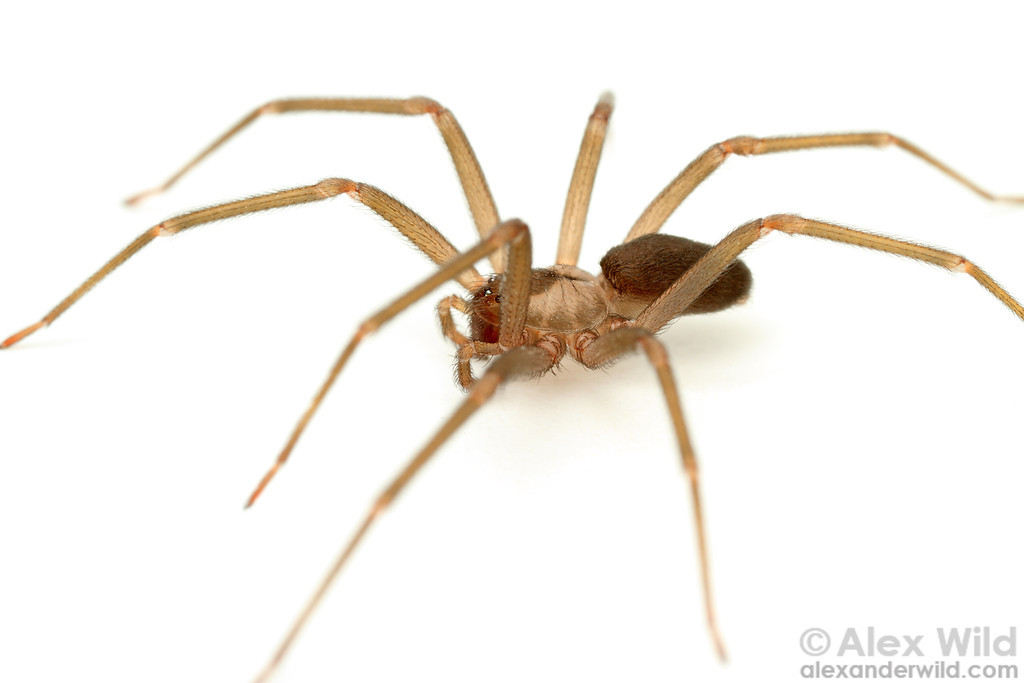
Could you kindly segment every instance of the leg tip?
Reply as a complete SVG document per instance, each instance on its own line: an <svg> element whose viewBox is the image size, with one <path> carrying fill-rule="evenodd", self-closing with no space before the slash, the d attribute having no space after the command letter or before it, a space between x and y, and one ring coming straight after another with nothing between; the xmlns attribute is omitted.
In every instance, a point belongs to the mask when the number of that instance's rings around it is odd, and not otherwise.
<svg viewBox="0 0 1024 683"><path fill-rule="evenodd" d="M145 190L129 197L124 200L124 204L129 207L134 207L141 203L150 197L162 192L164 188L160 187Z"/></svg>
<svg viewBox="0 0 1024 683"><path fill-rule="evenodd" d="M38 322L12 335L0 343L0 349L7 349L44 326L44 322Z"/></svg>
<svg viewBox="0 0 1024 683"><path fill-rule="evenodd" d="M261 485L250 495L245 504L243 508L245 510L251 508L256 501L260 495L263 489L263 485Z"/></svg>
<svg viewBox="0 0 1024 683"><path fill-rule="evenodd" d="M256 488L250 496L244 508L247 509L251 507L262 493L271 479L279 468L281 463L277 462L264 476Z"/></svg>
<svg viewBox="0 0 1024 683"><path fill-rule="evenodd" d="M721 664L728 664L728 655L723 644L720 639L716 637L715 644L715 648L717 657Z"/></svg>

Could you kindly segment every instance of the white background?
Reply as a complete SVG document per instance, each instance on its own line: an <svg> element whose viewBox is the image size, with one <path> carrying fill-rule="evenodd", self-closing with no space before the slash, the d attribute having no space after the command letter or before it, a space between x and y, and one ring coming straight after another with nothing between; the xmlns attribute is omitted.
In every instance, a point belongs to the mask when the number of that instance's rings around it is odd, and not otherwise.
<svg viewBox="0 0 1024 683"><path fill-rule="evenodd" d="M749 304L722 314L680 321L665 335L701 462L716 595L731 662L716 662L702 616L690 503L654 374L638 356L600 373L570 365L539 381L509 387L458 433L373 530L280 670L279 681L798 680L803 630L876 626L879 632L922 634L933 656L935 627L1021 626L1019 389L1024 381L1024 325L967 276L852 248L774 234L748 252L756 284ZM251 108L279 96L431 95L453 110L475 146L503 217L520 216L532 226L537 262L552 261L564 196L586 118L603 89L617 96L580 262L591 270L666 182L707 145L730 136L884 129L904 135L993 191L1023 192L1020 11L1010 3L972 3L955 14L868 2L843 10L816 3L578 6L520 2L497 10L467 3L338 3L237 9L181 1L155 11L128 4L22 5L5 13L0 52L5 69L1 134L4 208L0 231L0 337L36 320L122 246L161 219L190 208L342 175L378 185L419 211L461 247L473 244L473 228L440 137L427 118L310 114L263 119L165 195L131 211L119 199L157 183ZM429 272L432 266L371 214L345 198L205 227L149 246L55 323L0 357L0 681L246 681L256 674L371 500L462 399L451 381L451 347L438 335L430 296L362 345L280 476L255 508L242 513L243 504L357 323ZM945 247L974 259L1019 298L1024 297L1024 210L987 203L899 150L847 149L728 161L670 220L665 231L711 242L750 218L786 210Z"/></svg>

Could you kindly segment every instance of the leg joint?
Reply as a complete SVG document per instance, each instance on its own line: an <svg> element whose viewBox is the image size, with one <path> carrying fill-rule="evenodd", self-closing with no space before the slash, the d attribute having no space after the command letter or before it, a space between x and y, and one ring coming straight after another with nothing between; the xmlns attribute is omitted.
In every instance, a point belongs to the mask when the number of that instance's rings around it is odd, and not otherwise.
<svg viewBox="0 0 1024 683"><path fill-rule="evenodd" d="M325 198L333 197L345 193L355 193L357 196L361 188L361 184L344 178L328 178L321 181L314 186L317 192Z"/></svg>
<svg viewBox="0 0 1024 683"><path fill-rule="evenodd" d="M653 366L657 369L665 368L669 368L668 356L663 344L649 333L638 335L636 342L637 346L645 352Z"/></svg>
<svg viewBox="0 0 1024 683"><path fill-rule="evenodd" d="M405 101L404 106L406 114L415 115L429 113L429 114L438 115L447 110L441 104L431 98L423 97L412 97Z"/></svg>
<svg viewBox="0 0 1024 683"><path fill-rule="evenodd" d="M487 239L490 244L499 246L510 243L520 238L523 234L528 232L527 226L521 219L512 219L499 224Z"/></svg>
<svg viewBox="0 0 1024 683"><path fill-rule="evenodd" d="M755 155L761 153L764 142L763 138L759 138L748 136L738 136L725 141L718 145L719 149L727 155L732 154L736 154L744 156Z"/></svg>
<svg viewBox="0 0 1024 683"><path fill-rule="evenodd" d="M355 332L354 339L356 341L360 340L373 333L379 328L380 324L379 322L371 318L361 323Z"/></svg>
<svg viewBox="0 0 1024 683"><path fill-rule="evenodd" d="M595 120L607 122L610 118L613 108L614 100L612 94L605 92L600 98L591 116L591 120Z"/></svg>
<svg viewBox="0 0 1024 683"><path fill-rule="evenodd" d="M792 214L774 214L760 220L760 233L763 236L774 230L790 233L796 233L801 232L800 227L805 220Z"/></svg>
<svg viewBox="0 0 1024 683"><path fill-rule="evenodd" d="M275 114L284 111L286 107L284 100L274 100L263 105L257 109L254 113L256 116L268 114Z"/></svg>

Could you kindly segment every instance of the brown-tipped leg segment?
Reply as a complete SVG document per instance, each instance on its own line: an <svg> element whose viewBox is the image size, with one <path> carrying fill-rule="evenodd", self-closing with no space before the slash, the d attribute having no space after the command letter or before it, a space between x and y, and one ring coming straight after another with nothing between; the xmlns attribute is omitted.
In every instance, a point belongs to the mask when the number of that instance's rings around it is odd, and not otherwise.
<svg viewBox="0 0 1024 683"><path fill-rule="evenodd" d="M197 226L251 213L323 200L342 194L347 194L368 207L395 227L430 259L439 265L450 261L459 253L440 232L407 206L375 187L343 178L330 178L312 185L267 194L217 205L173 217L146 231L130 243L36 323L9 337L0 345L0 349L8 348L41 328L49 325L108 275L157 237L175 234ZM484 280L470 262L464 270L454 276L469 292L479 286Z"/></svg>
<svg viewBox="0 0 1024 683"><path fill-rule="evenodd" d="M452 113L434 100L422 97L402 99L366 98L317 98L285 99L270 102L254 110L204 149L162 184L131 197L125 201L131 205L167 190L189 171L217 149L263 115L292 112L353 112L401 115L418 115L429 114L441 133L453 161L480 236L485 238L500 221L494 200L475 154L464 132ZM502 272L502 253L491 256L495 272Z"/></svg>
<svg viewBox="0 0 1024 683"><path fill-rule="evenodd" d="M58 304L38 322L13 335L4 341L0 348L7 348L40 329L49 325L61 315L72 305L96 285L100 281L159 235L166 234L161 224L146 231L134 240L111 259L101 268Z"/></svg>
<svg viewBox="0 0 1024 683"><path fill-rule="evenodd" d="M296 426L274 464L263 478L248 500L246 508L253 504L279 469L287 460L299 438L356 348L363 339L405 309L447 281L453 279L477 261L525 235L528 243L528 228L522 221L514 219L503 223L489 236L467 251L458 255L427 278L361 324L332 367L317 393Z"/></svg>
<svg viewBox="0 0 1024 683"><path fill-rule="evenodd" d="M570 184L563 215L556 259L556 264L569 265L577 265L585 223L597 170L609 121L613 108L613 99L611 93L605 93L601 97L590 118L583 138Z"/></svg>
<svg viewBox="0 0 1024 683"><path fill-rule="evenodd" d="M967 273L1011 310L1016 315L1024 321L1024 307L982 270L962 256L946 251L794 215L782 214L751 221L731 232L636 318L635 325L657 332L685 311L747 247L773 231L810 236L886 252L937 265L952 271Z"/></svg>
<svg viewBox="0 0 1024 683"><path fill-rule="evenodd" d="M885 132L868 132L801 136L760 138L743 136L730 139L712 146L695 159L671 182L666 186L644 211L632 227L625 241L629 241L639 236L658 232L667 219L695 188L716 170L732 154L750 156L818 148L865 146L883 147L893 145L915 156L985 199L1018 203L1024 203L1024 196L997 196L987 191L916 146L900 137Z"/></svg>
<svg viewBox="0 0 1024 683"><path fill-rule="evenodd" d="M553 365L554 361L548 352L538 347L522 346L510 350L494 361L453 415L442 426L426 445L406 466L374 502L353 536L330 568L318 587L301 612L267 665L255 680L259 683L269 680L302 629L375 520L390 506L405 487L455 431L479 408L491 398L499 385L511 379L536 376L548 371Z"/></svg>
<svg viewBox="0 0 1024 683"><path fill-rule="evenodd" d="M228 203L188 213L168 220L146 231L130 243L63 300L37 323L14 335L4 342L3 348L10 346L42 327L49 325L97 284L158 236L173 234L198 225L236 216L279 207L316 201L347 190L352 181L339 181L333 184L325 182L319 184Z"/></svg>
<svg viewBox="0 0 1024 683"><path fill-rule="evenodd" d="M728 658L718 625L713 601L705 524L700 492L697 460L688 435L678 391L664 347L650 331L637 327L622 327L596 338L580 352L580 358L584 365L595 368L607 365L623 355L639 348L644 352L657 374L669 410L682 459L682 464L690 485L697 539L705 614L710 635L719 658L724 661Z"/></svg>
<svg viewBox="0 0 1024 683"><path fill-rule="evenodd" d="M1 343L0 344L0 349L5 349L11 346L45 326L46 322L40 321L29 326L10 336Z"/></svg>

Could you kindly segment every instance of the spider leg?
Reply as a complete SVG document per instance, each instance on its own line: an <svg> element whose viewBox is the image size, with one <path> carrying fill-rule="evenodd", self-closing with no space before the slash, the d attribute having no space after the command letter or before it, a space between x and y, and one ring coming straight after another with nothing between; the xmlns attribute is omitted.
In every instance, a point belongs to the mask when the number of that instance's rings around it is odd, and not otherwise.
<svg viewBox="0 0 1024 683"><path fill-rule="evenodd" d="M470 340L458 347L456 358L456 380L464 390L469 390L475 382L472 371L471 360L478 358L488 358L502 354L501 344L490 343Z"/></svg>
<svg viewBox="0 0 1024 683"><path fill-rule="evenodd" d="M524 249L528 263L530 248L530 236L526 223L513 219L500 224L497 229L472 248L456 256L427 278L359 325L356 332L340 354L309 406L300 419L274 464L264 476L248 500L246 507L251 506L262 492L279 469L287 460L296 443L357 346L365 337L374 332L383 324L448 280L452 279L472 264L496 250L508 245L510 254L510 263L514 265L521 262ZM514 277L516 270L512 269L506 278L506 282L524 279ZM503 328L506 312L513 306L503 306L502 315ZM525 282L529 287L529 272ZM525 303L522 318L525 322Z"/></svg>
<svg viewBox="0 0 1024 683"><path fill-rule="evenodd" d="M919 158L982 197L993 201L1024 202L1024 196L997 196L985 190L923 150L900 137L885 132L870 132L783 137L756 138L747 136L733 138L711 146L687 166L647 207L632 227L625 240L629 241L639 236L658 232L668 218L690 193L733 154L749 156L826 147L872 146L881 147L894 145Z"/></svg>
<svg viewBox="0 0 1024 683"><path fill-rule="evenodd" d="M489 350L488 356L500 354L500 347L496 344L490 344L471 340L457 330L451 311L454 308L465 314L468 310L466 302L456 294L441 300L436 308L443 335L455 344L457 348L455 372L456 381L464 389L469 389L475 380L472 373L471 363L473 359L482 355L480 346Z"/></svg>
<svg viewBox="0 0 1024 683"><path fill-rule="evenodd" d="M467 344L468 340L464 335L459 332L455 325L451 310L453 308L463 313L467 312L466 303L462 298L456 295L451 295L441 300L437 306L437 312L443 335L450 340L457 346L462 346Z"/></svg>
<svg viewBox="0 0 1024 683"><path fill-rule="evenodd" d="M975 264L954 253L794 215L782 214L751 221L734 230L680 277L674 284L637 316L635 324L654 332L661 330L690 306L697 297L749 246L759 239L774 231L806 235L890 253L937 265L952 271L967 273L1011 310L1016 315L1024 321L1024 307Z"/></svg>
<svg viewBox="0 0 1024 683"><path fill-rule="evenodd" d="M209 155L260 117L267 114L310 111L351 112L409 115L429 114L440 131L452 158L480 236L485 238L500 222L496 206L478 161L463 130L451 112L435 101L423 96L404 99L360 98L311 98L275 100L265 104L251 112L199 153L162 184L128 198L125 203L133 205L151 196L165 191ZM490 258L496 272L502 272L502 254L496 253Z"/></svg>
<svg viewBox="0 0 1024 683"><path fill-rule="evenodd" d="M586 217L590 201L597 168L602 150L606 132L613 107L613 99L610 93L605 93L601 97L590 118L583 138L572 177L563 215L557 252L556 263L562 265L577 265Z"/></svg>
<svg viewBox="0 0 1024 683"><path fill-rule="evenodd" d="M525 328L531 290L532 272L532 243L528 230L523 233L510 241L507 253L507 270L502 279L500 293L503 301L500 307L499 332L498 343L504 350L524 344L526 340Z"/></svg>
<svg viewBox="0 0 1024 683"><path fill-rule="evenodd" d="M697 460L688 435L679 395L664 346L655 338L653 333L640 327L623 327L599 336L582 349L579 355L581 362L588 367L595 368L607 365L623 355L638 348L644 352L656 372L668 406L682 459L682 464L690 485L700 562L700 569L705 610L709 631L719 658L724 661L726 657L725 647L719 631L713 603L704 518L701 501Z"/></svg>
<svg viewBox="0 0 1024 683"><path fill-rule="evenodd" d="M287 652L306 622L373 523L394 501L404 488L453 433L479 408L491 398L499 385L510 379L527 378L545 373L553 366L554 360L546 350L535 346L520 346L506 352L493 362L479 381L474 384L469 394L459 407L423 448L377 498L353 535L325 576L317 589L305 606L267 665L257 678L257 682L268 680ZM499 231L510 224L500 226Z"/></svg>
<svg viewBox="0 0 1024 683"><path fill-rule="evenodd" d="M12 335L0 344L0 349L6 349L36 331L50 324L109 274L157 237L175 234L197 226L233 217L281 207L319 201L345 193L365 205L389 222L434 262L438 264L448 262L459 253L453 245L435 228L408 207L375 187L343 178L330 178L313 185L271 193L205 208L171 218L147 230L118 253L48 313L38 322ZM466 268L454 276L463 286L472 291L484 281L469 261Z"/></svg>
<svg viewBox="0 0 1024 683"><path fill-rule="evenodd" d="M440 302L437 309L443 333L458 346L456 361L456 377L463 389L468 389L474 382L470 362L476 357L497 355L508 349L524 344L527 338L525 327L529 304L532 275L532 245L528 231L509 242L507 261L508 270L502 278L500 294L503 301L500 308L498 343L488 343L468 339L456 329L451 314L452 306L464 313L468 312L466 302L458 297L448 297Z"/></svg>

